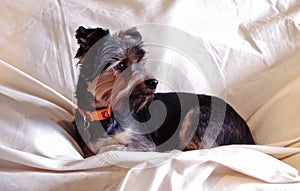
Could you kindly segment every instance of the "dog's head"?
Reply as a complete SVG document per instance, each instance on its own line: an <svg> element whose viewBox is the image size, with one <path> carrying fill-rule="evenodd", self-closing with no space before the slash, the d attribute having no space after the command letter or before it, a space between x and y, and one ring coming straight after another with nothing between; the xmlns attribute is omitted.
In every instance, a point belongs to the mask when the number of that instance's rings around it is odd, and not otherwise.
<svg viewBox="0 0 300 191"><path fill-rule="evenodd" d="M144 61L145 51L143 47L142 37L135 27L112 35L108 31L101 28L87 29L80 26L76 32L77 41L80 46L75 57L79 59L80 73L76 93L79 107L91 110L104 107L111 108L116 111L121 112L132 111L137 112L146 105L153 97L158 81L146 73L144 67Z"/></svg>

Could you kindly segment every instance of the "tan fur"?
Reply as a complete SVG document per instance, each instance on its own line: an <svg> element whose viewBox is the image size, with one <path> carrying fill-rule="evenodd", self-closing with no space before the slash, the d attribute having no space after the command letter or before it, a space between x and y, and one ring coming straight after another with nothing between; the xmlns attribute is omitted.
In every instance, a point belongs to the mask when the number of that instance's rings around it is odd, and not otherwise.
<svg viewBox="0 0 300 191"><path fill-rule="evenodd" d="M190 117L189 116L191 115L191 111L189 111L186 116L185 116L180 129L179 137L182 149L183 148L187 146L189 142L186 138L188 137L186 137L187 135L188 129L191 125Z"/></svg>
<svg viewBox="0 0 300 191"><path fill-rule="evenodd" d="M120 144L127 145L131 139L132 138L132 134L128 131L123 131L125 132L122 132L112 136L111 138L117 143Z"/></svg>
<svg viewBox="0 0 300 191"><path fill-rule="evenodd" d="M191 119L193 119L192 115L197 115L199 112L199 108L194 108L196 109L191 109L185 116L180 129L179 137L181 145L181 148L186 148L190 150L194 150L201 149L203 148L200 143L196 142L195 141L193 138L194 132L190 132L194 130L192 129L191 129L194 125L195 122Z"/></svg>
<svg viewBox="0 0 300 191"><path fill-rule="evenodd" d="M92 82L88 83L88 91L92 93L92 94L95 98L97 108L98 107L104 107L111 108L111 93L115 82L115 78L116 78L113 71L106 71ZM98 106L97 104L98 102Z"/></svg>
<svg viewBox="0 0 300 191"><path fill-rule="evenodd" d="M123 97L128 97L132 89L130 89L140 83L143 83L144 79L141 77L140 79L132 77L131 66L139 59L135 55L135 51L128 48L126 56L122 59L126 59L127 70L121 72L114 70L117 65L123 61L123 60L118 61L113 64L97 78L91 82L88 83L88 91L92 93L95 98L95 107L103 107L112 108L114 103L119 102ZM143 65L145 62L139 62L139 65ZM121 106L124 107L126 106ZM114 108L117 109L119 108Z"/></svg>

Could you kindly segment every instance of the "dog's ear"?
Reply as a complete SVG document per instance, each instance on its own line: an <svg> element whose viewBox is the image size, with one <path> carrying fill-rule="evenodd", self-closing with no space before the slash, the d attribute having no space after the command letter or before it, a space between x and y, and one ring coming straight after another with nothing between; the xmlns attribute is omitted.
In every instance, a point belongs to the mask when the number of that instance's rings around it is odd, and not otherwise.
<svg viewBox="0 0 300 191"><path fill-rule="evenodd" d="M79 58L84 56L93 45L99 40L110 33L108 29L105 30L101 28L91 28L87 29L82 26L80 26L76 31L75 38L76 36L77 42L80 46L76 53L75 58Z"/></svg>
<svg viewBox="0 0 300 191"><path fill-rule="evenodd" d="M138 32L136 27L132 27L134 28L131 28L125 31L122 31L117 35L121 38L126 41L128 41L132 44L140 44L142 41L142 35Z"/></svg>
<svg viewBox="0 0 300 191"><path fill-rule="evenodd" d="M131 52L137 60L138 62L143 58L145 54L145 50L143 48L142 35L138 32L136 26L125 31L121 31L118 35L118 37L122 39L125 43L131 47L129 52Z"/></svg>

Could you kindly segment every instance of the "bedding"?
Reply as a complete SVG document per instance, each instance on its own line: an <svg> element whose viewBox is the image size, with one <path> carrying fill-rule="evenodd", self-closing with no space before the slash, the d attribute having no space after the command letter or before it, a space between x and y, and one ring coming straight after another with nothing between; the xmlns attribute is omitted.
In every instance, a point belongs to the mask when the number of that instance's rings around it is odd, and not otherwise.
<svg viewBox="0 0 300 191"><path fill-rule="evenodd" d="M22 190L26 191L45 190L214 190L300 190L300 104L299 100L300 90L300 2L296 0L223 0L158 1L120 0L115 1L77 0L13 1L2 0L0 7L0 99L0 183L1 191ZM78 71L74 57L78 47L74 36L75 30L81 25L87 27L102 27L114 32L136 26L143 36L149 59L145 65L160 81L159 91L184 91L218 95L225 99L244 117L251 129L257 145L232 145L196 151L182 152L176 150L164 153L152 152L145 153L137 152L108 151L86 159L82 158L82 152L61 121L73 121L73 111L76 107L74 92Z"/></svg>

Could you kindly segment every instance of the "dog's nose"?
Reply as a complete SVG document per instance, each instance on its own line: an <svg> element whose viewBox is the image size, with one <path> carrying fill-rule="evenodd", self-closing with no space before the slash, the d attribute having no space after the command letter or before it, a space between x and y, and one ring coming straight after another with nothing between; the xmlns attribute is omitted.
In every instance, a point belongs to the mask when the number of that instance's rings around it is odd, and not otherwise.
<svg viewBox="0 0 300 191"><path fill-rule="evenodd" d="M145 80L145 83L147 87L153 90L156 89L158 82L158 80L154 79L147 79L149 80Z"/></svg>

